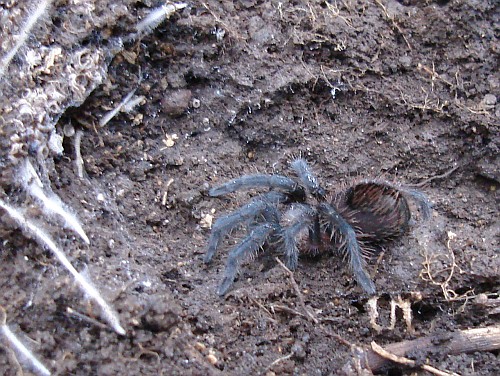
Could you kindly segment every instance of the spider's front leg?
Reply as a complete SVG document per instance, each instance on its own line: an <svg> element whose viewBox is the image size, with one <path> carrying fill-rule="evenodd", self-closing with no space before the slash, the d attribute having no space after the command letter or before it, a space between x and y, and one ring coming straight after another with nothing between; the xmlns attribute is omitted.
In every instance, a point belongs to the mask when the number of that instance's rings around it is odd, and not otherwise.
<svg viewBox="0 0 500 376"><path fill-rule="evenodd" d="M307 189L313 196L319 200L324 200L326 195L325 191L320 185L318 180L311 170L309 166L305 160L301 158L297 158L291 163L291 167L295 170L296 174Z"/></svg>
<svg viewBox="0 0 500 376"><path fill-rule="evenodd" d="M204 258L204 263L209 263L212 259L223 236L225 235L242 223L250 221L263 214L265 221L270 221L277 222L277 220L271 219L278 216L274 213L277 209L273 206L284 201L288 198L285 194L277 192L269 192L269 193L259 196L247 204L241 207L232 213L217 219L213 226L208 245L207 251Z"/></svg>
<svg viewBox="0 0 500 376"><path fill-rule="evenodd" d="M255 253L263 246L267 239L271 237L276 231L279 231L279 226L274 223L264 223L254 228L246 238L235 248L229 253L223 280L218 290L219 297L225 295L234 282L238 268L239 262L247 256Z"/></svg>
<svg viewBox="0 0 500 376"><path fill-rule="evenodd" d="M332 238L336 232L342 237L344 243L343 247L349 258L349 264L359 285L369 294L375 294L376 290L374 285L369 275L365 269L365 264L359 244L357 240L355 231L351 226L330 204L323 203L318 206L318 208L321 218L325 220L328 230L331 231Z"/></svg>
<svg viewBox="0 0 500 376"><path fill-rule="evenodd" d="M305 198L305 190L293 180L285 176L279 175L271 175L257 174L255 175L246 175L232 180L209 190L209 196L216 197L244 189L258 188L265 187L272 189L280 189L296 200L303 201Z"/></svg>
<svg viewBox="0 0 500 376"><path fill-rule="evenodd" d="M305 204L294 204L291 209L289 209L283 217L284 217L286 224L283 228L281 236L283 244L283 250L286 266L291 270L296 270L298 263L299 251L297 243L303 232L308 231L310 240L317 237L310 234L315 232L314 226L315 220L317 215L316 211L309 205Z"/></svg>

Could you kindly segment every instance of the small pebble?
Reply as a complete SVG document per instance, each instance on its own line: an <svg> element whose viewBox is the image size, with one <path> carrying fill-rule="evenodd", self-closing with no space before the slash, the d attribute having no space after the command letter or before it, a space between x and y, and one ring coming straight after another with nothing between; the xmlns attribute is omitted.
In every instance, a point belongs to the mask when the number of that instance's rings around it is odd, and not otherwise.
<svg viewBox="0 0 500 376"><path fill-rule="evenodd" d="M305 359L307 355L303 345L305 345L300 341L298 341L292 346L291 351L296 359L301 360Z"/></svg>
<svg viewBox="0 0 500 376"><path fill-rule="evenodd" d="M75 133L75 129L71 123L68 123L64 125L63 129L63 133L65 137L72 137Z"/></svg>
<svg viewBox="0 0 500 376"><path fill-rule="evenodd" d="M203 228L212 229L213 215L209 214L204 214L201 219L200 222L200 226Z"/></svg>
<svg viewBox="0 0 500 376"><path fill-rule="evenodd" d="M182 115L188 108L190 103L191 97L192 94L190 90L184 89L178 90L167 90L164 95L165 95L161 102L163 110L167 115L175 117Z"/></svg>
<svg viewBox="0 0 500 376"><path fill-rule="evenodd" d="M216 355L210 354L209 353L206 357L209 363L213 365L217 364L218 360L215 356Z"/></svg>
<svg viewBox="0 0 500 376"><path fill-rule="evenodd" d="M492 94L486 94L483 99L482 101L484 105L490 106L494 106L496 104L497 100L496 96Z"/></svg>
<svg viewBox="0 0 500 376"><path fill-rule="evenodd" d="M171 147L175 145L175 141L179 139L178 135L174 133L175 134L168 135L170 134L166 134L165 137L164 141L163 141L166 147Z"/></svg>
<svg viewBox="0 0 500 376"><path fill-rule="evenodd" d="M63 137L55 132L56 131L53 131L50 136L48 143L48 146L51 151L56 155L61 155L64 151L63 144L62 146L63 141Z"/></svg>
<svg viewBox="0 0 500 376"><path fill-rule="evenodd" d="M206 347L203 343L199 342L196 342L194 346L195 348L196 349L201 352L205 351Z"/></svg>

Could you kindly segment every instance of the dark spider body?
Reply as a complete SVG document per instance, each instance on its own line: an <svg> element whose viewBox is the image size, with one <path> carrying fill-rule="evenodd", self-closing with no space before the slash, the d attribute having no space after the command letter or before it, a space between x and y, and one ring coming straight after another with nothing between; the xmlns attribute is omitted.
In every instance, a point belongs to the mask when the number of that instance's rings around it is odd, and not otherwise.
<svg viewBox="0 0 500 376"><path fill-rule="evenodd" d="M335 196L333 200L327 200L325 191L320 185L307 164L303 159L296 159L290 164L298 177L298 181L282 175L246 175L223 184L210 190L209 194L214 197L223 195L243 189L262 188L270 188L269 192L254 197L250 202L231 213L220 218L214 223L205 258L206 264L211 261L222 238L240 225L245 225L250 233L229 253L223 281L218 290L219 295L224 295L233 284L240 261L249 255L253 255L266 244L272 245L283 253L287 267L293 270L298 266L299 247L303 253L317 253L326 250L338 250L347 257L351 269L359 285L369 294L375 294L375 287L366 269L361 247L371 244L379 244L401 236L408 230L411 214L407 197L413 198L419 205L423 218L430 217L430 204L425 195L418 191L398 188L386 182L374 181L364 181L356 184ZM307 246L303 245L303 239L307 237Z"/></svg>

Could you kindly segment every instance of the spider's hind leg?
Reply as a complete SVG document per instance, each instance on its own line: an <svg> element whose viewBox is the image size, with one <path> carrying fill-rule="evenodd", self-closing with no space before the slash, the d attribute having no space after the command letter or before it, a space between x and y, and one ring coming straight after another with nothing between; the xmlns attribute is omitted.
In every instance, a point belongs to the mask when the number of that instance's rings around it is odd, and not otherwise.
<svg viewBox="0 0 500 376"><path fill-rule="evenodd" d="M356 237L356 233L349 223L329 204L324 203L319 205L318 209L322 217L326 222L328 227L332 233L332 237L336 231L340 235L344 242L344 249L349 259L349 264L358 283L367 293L372 294L376 292L375 287L369 275L365 269L365 262L363 258L362 252Z"/></svg>
<svg viewBox="0 0 500 376"><path fill-rule="evenodd" d="M417 203L421 213L423 219L428 220L431 216L432 206L428 197L423 193L415 189L401 188L402 193L410 197Z"/></svg>
<svg viewBox="0 0 500 376"><path fill-rule="evenodd" d="M247 256L255 253L263 246L266 241L277 229L276 225L271 223L264 223L254 228L248 236L235 248L229 253L223 280L218 290L219 297L225 295L234 282L240 261Z"/></svg>

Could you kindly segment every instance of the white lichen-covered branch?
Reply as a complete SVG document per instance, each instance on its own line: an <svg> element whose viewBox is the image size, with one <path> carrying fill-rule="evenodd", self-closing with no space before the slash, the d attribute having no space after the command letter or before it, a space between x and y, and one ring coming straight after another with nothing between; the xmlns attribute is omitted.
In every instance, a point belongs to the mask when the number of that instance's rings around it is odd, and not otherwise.
<svg viewBox="0 0 500 376"><path fill-rule="evenodd" d="M0 305L0 328L1 342L5 346L13 351L17 359L17 361L28 369L32 370L38 374L45 376L47 376L51 374L45 365L41 363L28 347L23 344L23 343L12 331L6 323L6 313L4 308Z"/></svg>
<svg viewBox="0 0 500 376"><path fill-rule="evenodd" d="M26 235L32 237L41 246L51 251L61 263L70 273L87 297L95 301L101 309L102 316L115 331L119 334L124 335L125 331L121 325L118 316L103 298L97 289L80 273L75 269L66 256L63 251L40 225L29 219L18 209L0 200L0 208L6 211L11 218L15 221Z"/></svg>

